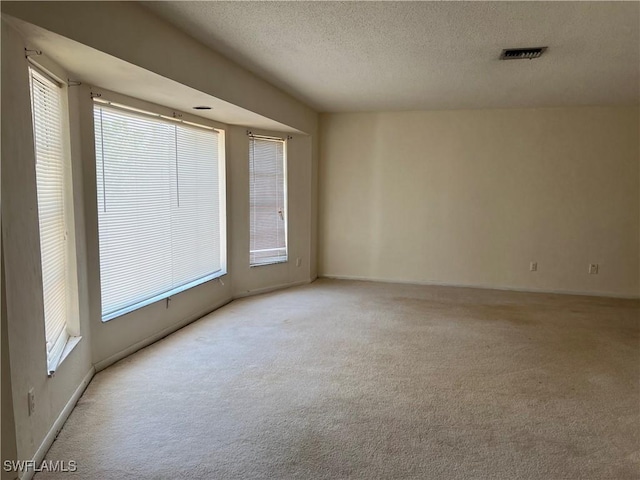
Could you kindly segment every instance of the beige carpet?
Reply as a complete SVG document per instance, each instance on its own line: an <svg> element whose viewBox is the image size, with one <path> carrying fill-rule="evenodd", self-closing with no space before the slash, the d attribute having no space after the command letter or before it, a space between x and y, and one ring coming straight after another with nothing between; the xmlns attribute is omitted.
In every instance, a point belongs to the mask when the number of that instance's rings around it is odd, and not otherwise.
<svg viewBox="0 0 640 480"><path fill-rule="evenodd" d="M639 305L636 301L456 288L320 280L311 285L237 301L96 375L46 457L52 460L77 460L79 479L155 479L625 479L640 478L639 413ZM74 475L41 474L35 479L68 478Z"/></svg>

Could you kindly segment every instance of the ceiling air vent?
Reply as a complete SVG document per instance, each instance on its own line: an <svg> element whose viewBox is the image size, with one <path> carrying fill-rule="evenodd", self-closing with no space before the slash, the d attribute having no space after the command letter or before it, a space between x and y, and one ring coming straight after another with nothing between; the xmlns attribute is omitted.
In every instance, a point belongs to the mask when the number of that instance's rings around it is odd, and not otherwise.
<svg viewBox="0 0 640 480"><path fill-rule="evenodd" d="M536 47L532 48L521 48L503 49L500 58L501 60L520 59L532 59L540 57L547 49L547 47Z"/></svg>

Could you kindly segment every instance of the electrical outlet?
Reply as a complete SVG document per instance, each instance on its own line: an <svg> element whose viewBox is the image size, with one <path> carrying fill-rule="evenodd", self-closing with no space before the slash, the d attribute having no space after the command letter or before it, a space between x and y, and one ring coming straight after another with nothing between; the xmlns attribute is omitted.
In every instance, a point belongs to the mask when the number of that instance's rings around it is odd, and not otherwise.
<svg viewBox="0 0 640 480"><path fill-rule="evenodd" d="M299 267L300 267L302 263L302 259L301 257L297 257L296 262L296 266Z"/></svg>
<svg viewBox="0 0 640 480"><path fill-rule="evenodd" d="M537 262L530 262L530 271L533 272L537 271Z"/></svg>
<svg viewBox="0 0 640 480"><path fill-rule="evenodd" d="M590 264L589 267L589 274L598 274L599 269L599 265L597 264Z"/></svg>
<svg viewBox="0 0 640 480"><path fill-rule="evenodd" d="M35 411L35 393L33 388L31 388L28 392L28 412L29 416L33 415Z"/></svg>

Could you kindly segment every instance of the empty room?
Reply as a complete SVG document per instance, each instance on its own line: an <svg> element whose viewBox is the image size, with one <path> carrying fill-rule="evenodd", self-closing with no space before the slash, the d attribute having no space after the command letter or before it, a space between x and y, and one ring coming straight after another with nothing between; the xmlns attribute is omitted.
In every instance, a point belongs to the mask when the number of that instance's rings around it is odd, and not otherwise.
<svg viewBox="0 0 640 480"><path fill-rule="evenodd" d="M1 2L1 50L1 427L1 480L362 479L640 480L640 2L290 1Z"/></svg>

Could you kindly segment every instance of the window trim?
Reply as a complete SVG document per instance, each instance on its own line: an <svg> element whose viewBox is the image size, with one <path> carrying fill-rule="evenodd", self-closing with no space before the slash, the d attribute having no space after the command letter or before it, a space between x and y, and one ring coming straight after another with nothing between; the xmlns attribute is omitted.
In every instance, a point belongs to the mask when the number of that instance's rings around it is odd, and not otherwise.
<svg viewBox="0 0 640 480"><path fill-rule="evenodd" d="M168 299L175 295L213 280L220 278L226 274L222 269L213 273L195 280L189 283L149 298L118 310L106 315L102 315L102 322L105 323L113 319L120 317L137 310L160 301Z"/></svg>
<svg viewBox="0 0 640 480"><path fill-rule="evenodd" d="M104 90L92 89L92 112L96 105L107 105L111 108L170 121L214 131L219 135L219 156L220 160L218 164L219 183L220 245L220 269L188 283L145 299L107 314L103 314L101 306L102 292L102 284L100 278L100 263L98 259L98 284L100 291L98 298L100 303L101 321L103 323L119 318L150 305L169 299L173 296L198 286L226 276L228 272L227 206L226 147L226 128L214 121L135 98ZM94 169L96 161L96 152L94 152L93 159ZM99 216L96 208L96 228ZM98 234L96 238L98 249L100 239ZM94 170L94 181L97 177ZM92 142L95 147L95 137ZM93 124L93 114L91 118Z"/></svg>
<svg viewBox="0 0 640 480"><path fill-rule="evenodd" d="M76 249L75 238L75 225L73 179L73 171L70 141L71 132L69 116L68 85L61 77L29 57L27 67L29 82L29 90L34 146L34 162L35 160L35 119L33 115L31 70L35 71L60 89L60 106L62 155L63 179L63 203L66 238L64 245L66 257L66 281L65 294L67 298L67 311L63 330L51 348L47 350L45 341L45 347L47 363L47 377L52 377L57 369L82 338L79 334L79 316ZM38 221L40 221L39 212L39 205L37 201L38 211ZM40 228L38 229L38 235L41 242Z"/></svg>
<svg viewBox="0 0 640 480"><path fill-rule="evenodd" d="M248 132L249 140L249 150L251 147L251 140L255 139L278 142L282 142L283 146L283 177L284 215L285 257L270 257L259 263L251 263L251 245L249 249L249 268L254 268L273 265L284 264L289 263L289 223L288 180L288 143L291 137L281 137L270 135L265 135L255 134L252 132ZM251 212L249 212L249 230L251 230ZM249 163L249 174L251 182L251 167ZM249 197L251 194L251 185L249 185ZM248 154L251 155L250 149Z"/></svg>

